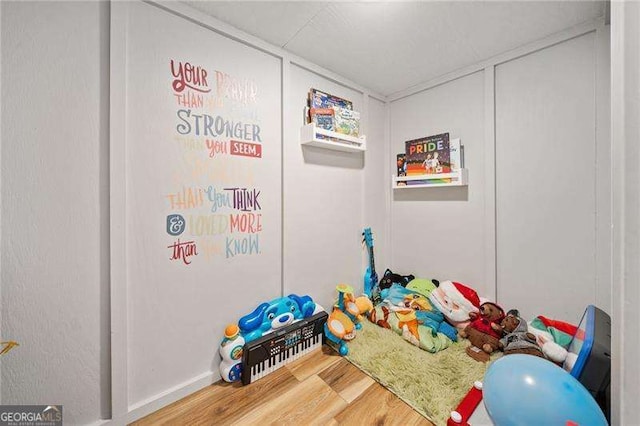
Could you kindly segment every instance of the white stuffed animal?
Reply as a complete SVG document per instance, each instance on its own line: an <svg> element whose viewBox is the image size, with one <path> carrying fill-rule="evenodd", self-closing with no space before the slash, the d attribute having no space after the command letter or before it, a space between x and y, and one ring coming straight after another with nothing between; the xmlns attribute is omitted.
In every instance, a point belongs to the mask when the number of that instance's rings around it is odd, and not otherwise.
<svg viewBox="0 0 640 426"><path fill-rule="evenodd" d="M541 348L544 355L553 362L560 364L564 362L567 357L568 351L554 341L553 337L550 333L531 326L531 322L528 322L528 331L536 336L536 341Z"/></svg>

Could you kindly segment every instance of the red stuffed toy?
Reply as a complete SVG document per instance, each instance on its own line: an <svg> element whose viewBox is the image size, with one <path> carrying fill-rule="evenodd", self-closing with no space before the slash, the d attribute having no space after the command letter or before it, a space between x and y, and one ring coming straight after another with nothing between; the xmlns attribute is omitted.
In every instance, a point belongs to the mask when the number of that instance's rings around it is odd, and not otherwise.
<svg viewBox="0 0 640 426"><path fill-rule="evenodd" d="M497 304L490 302L485 302L480 307L480 314L473 312L470 315L472 322L464 329L459 332L459 335L464 338L468 338L472 345L483 350L485 353L490 354L498 349L502 329L500 325L505 316L504 310Z"/></svg>

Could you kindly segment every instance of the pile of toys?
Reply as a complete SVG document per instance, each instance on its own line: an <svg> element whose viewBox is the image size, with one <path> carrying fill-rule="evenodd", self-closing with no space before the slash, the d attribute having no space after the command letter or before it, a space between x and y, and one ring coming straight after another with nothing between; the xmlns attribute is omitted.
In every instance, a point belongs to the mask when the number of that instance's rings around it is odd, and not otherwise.
<svg viewBox="0 0 640 426"><path fill-rule="evenodd" d="M567 347L576 330L575 326L561 321L551 320L541 315L528 322L521 317L517 309L506 311L497 303L480 298L473 288L458 282L416 278L412 275L400 275L387 269L377 286L372 289L371 297L374 302L374 308L369 316L370 321L387 328L393 328L394 323L408 328L402 332L403 337L417 345L424 346L423 342L419 342L411 338L410 328L402 322L391 323L388 319L390 314L399 309L394 305L398 304L393 295L409 293L415 297L420 295L429 300L430 306L420 308L423 312L416 311L418 323L424 326L430 326L433 333L442 334L454 341L459 337L468 339L471 344L466 353L477 361L487 362L491 353L500 350L507 354L529 354L548 359L559 364L563 363L567 355ZM437 327L419 316L426 316L425 312L434 312L442 315L445 323L440 323ZM448 323L453 329L446 328ZM401 307L406 308L404 302Z"/></svg>

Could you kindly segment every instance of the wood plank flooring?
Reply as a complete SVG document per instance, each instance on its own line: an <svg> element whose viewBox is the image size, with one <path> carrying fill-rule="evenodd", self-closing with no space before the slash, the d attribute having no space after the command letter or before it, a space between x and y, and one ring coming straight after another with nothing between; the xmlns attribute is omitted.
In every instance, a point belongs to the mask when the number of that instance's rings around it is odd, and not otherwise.
<svg viewBox="0 0 640 426"><path fill-rule="evenodd" d="M255 424L308 425L433 425L404 402L325 345L322 350L318 350L247 386L218 382L149 415L132 424L136 426L159 425L248 425Z"/></svg>

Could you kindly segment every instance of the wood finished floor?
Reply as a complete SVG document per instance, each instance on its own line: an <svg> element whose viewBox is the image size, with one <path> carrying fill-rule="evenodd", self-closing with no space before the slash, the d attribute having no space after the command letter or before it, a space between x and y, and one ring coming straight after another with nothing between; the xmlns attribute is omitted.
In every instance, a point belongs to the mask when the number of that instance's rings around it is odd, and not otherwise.
<svg viewBox="0 0 640 426"><path fill-rule="evenodd" d="M326 346L318 350L247 386L218 382L132 423L136 426L157 425L246 425L252 424L311 425L433 425L430 422L393 394Z"/></svg>

